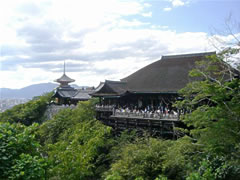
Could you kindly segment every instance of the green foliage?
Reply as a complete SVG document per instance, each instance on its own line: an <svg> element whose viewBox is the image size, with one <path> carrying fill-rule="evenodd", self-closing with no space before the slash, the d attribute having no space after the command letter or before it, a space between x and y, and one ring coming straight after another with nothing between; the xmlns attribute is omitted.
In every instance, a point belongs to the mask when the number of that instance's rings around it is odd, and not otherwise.
<svg viewBox="0 0 240 180"><path fill-rule="evenodd" d="M164 175L171 179L182 179L193 170L194 170L194 165L197 164L198 160L201 158L202 148L201 146L195 143L193 143L193 141L190 137L186 136L182 138L181 138L176 141L172 142L172 145L168 147L163 157L164 158L163 165Z"/></svg>
<svg viewBox="0 0 240 180"><path fill-rule="evenodd" d="M107 180L123 180L125 179L116 172L111 172L113 173L109 175L104 179Z"/></svg>
<svg viewBox="0 0 240 180"><path fill-rule="evenodd" d="M60 135L66 130L70 128L75 124L72 119L73 119L74 115L73 117L74 112L72 109L68 108L69 109L64 109L59 112L50 120L42 124L38 130L38 138L39 138L42 145L45 144L53 144L57 142Z"/></svg>
<svg viewBox="0 0 240 180"><path fill-rule="evenodd" d="M198 141L200 144L204 144L207 149L215 152L228 153L234 149L233 145L239 143L240 136L239 132L240 128L240 122L239 124L240 116L240 88L240 79L233 79L229 81L221 77L227 77L226 73L222 68L225 64L219 60L217 56L209 58L209 61L205 62L205 69L199 69L193 70L200 72L206 79L203 81L195 82L190 84L185 88L181 92L185 99L178 104L181 108L185 108L191 112L183 116L183 121L189 126L195 127L191 132L191 133ZM216 61L221 65L218 69L210 67L215 66ZM217 74L219 76L211 76Z"/></svg>
<svg viewBox="0 0 240 180"><path fill-rule="evenodd" d="M95 119L95 112L94 110L95 100L84 102L80 102L76 108L72 110L70 109L65 109L61 111L52 119L42 124L38 131L38 135L42 143L45 144L45 149L52 167L49 168L49 178L62 179L75 179L100 178L102 172L104 172L107 167L108 161L106 156L111 146L112 142L110 135L111 135L111 128L104 125Z"/></svg>
<svg viewBox="0 0 240 180"><path fill-rule="evenodd" d="M0 121L3 122L17 123L21 123L25 125L30 125L35 122L38 123L42 123L44 120L44 113L51 98L52 94L53 93L48 93L48 94L36 98L24 104L20 104L15 106L12 108L7 110L2 113L0 113Z"/></svg>
<svg viewBox="0 0 240 180"><path fill-rule="evenodd" d="M212 177L208 179L207 179L203 177L197 172L194 172L190 174L186 179L187 180L214 180Z"/></svg>
<svg viewBox="0 0 240 180"><path fill-rule="evenodd" d="M140 138L136 138L134 142L132 141L128 141L125 144L120 142L121 146L115 145L112 149L115 156L111 165L111 169L107 172L105 174L106 179L169 179L183 179L194 170L195 166L201 158L202 148L199 144L193 143L193 140L189 137L186 136L175 141L167 140L156 139L147 137ZM127 134L125 134L123 139L127 139ZM118 151L114 150L118 147Z"/></svg>
<svg viewBox="0 0 240 180"><path fill-rule="evenodd" d="M38 135L42 144L47 143L51 143L49 144L56 143L58 140L59 136L63 134L66 130L71 129L73 129L75 125L79 124L78 123L90 121L94 119L95 119L95 112L94 107L96 99L84 102L79 102L78 106L74 109L70 109L70 108L63 109L57 114L51 120L47 121L41 125L38 131Z"/></svg>
<svg viewBox="0 0 240 180"><path fill-rule="evenodd" d="M228 179L237 180L240 174L240 164L233 161L229 161L226 156L222 156L210 154L200 162L200 166L198 169L198 174L202 176L203 178L208 179Z"/></svg>
<svg viewBox="0 0 240 180"><path fill-rule="evenodd" d="M166 176L160 175L154 180L168 180L168 178Z"/></svg>
<svg viewBox="0 0 240 180"><path fill-rule="evenodd" d="M230 161L225 157L216 155L215 156L211 155L209 155L200 162L200 165L197 171L196 172L192 172L187 178L187 180L195 180L201 179L199 180L217 179L230 180L228 179L235 180L239 179L240 171L240 166L238 162L237 164Z"/></svg>
<svg viewBox="0 0 240 180"><path fill-rule="evenodd" d="M121 158L121 156L122 148L126 146L135 142L138 136L137 137L136 131L132 130L130 131L126 130L122 132L121 132L120 136L116 136L112 138L111 148L109 154L109 159L113 162Z"/></svg>
<svg viewBox="0 0 240 180"><path fill-rule="evenodd" d="M10 174L8 178L11 179L17 179L32 180L37 179L35 180L41 179L45 179L45 169L47 165L44 159L39 157L40 156L32 156L28 154L21 154L19 158L20 159L15 160L14 165L10 170L9 174Z"/></svg>
<svg viewBox="0 0 240 180"><path fill-rule="evenodd" d="M88 122L83 122L76 125L74 129L70 129L65 133L63 135L58 142L52 145L49 145L49 149L48 153L49 155L49 159L52 163L53 167L50 172L52 177L58 177L61 179L82 179L93 176L92 177L96 176L95 172L96 168L94 164L95 164L97 157L101 155L101 150L105 145L107 136L110 132L110 128L106 127L99 122L93 120Z"/></svg>
<svg viewBox="0 0 240 180"><path fill-rule="evenodd" d="M18 124L0 123L0 179L43 179L45 173L44 169L46 165L45 161L40 155L39 151L40 146L35 138L35 131L38 126L34 123L32 126L26 127L24 125Z"/></svg>
<svg viewBox="0 0 240 180"><path fill-rule="evenodd" d="M240 81L238 78L234 78L233 74L237 72L232 67L221 60L225 53L231 53L236 51L228 51L218 56L210 56L207 61L199 62L197 68L192 71L190 75L202 79L202 81L196 81L189 84L184 88L180 92L184 98L182 102L177 102L177 106L186 110L186 114L181 117L181 118L186 125L191 128L190 133L195 140L197 144L201 146L202 155L196 164L197 172L192 170L187 179L236 179L233 177L239 176L240 171L239 167L240 161L239 163L240 125Z"/></svg>
<svg viewBox="0 0 240 180"><path fill-rule="evenodd" d="M119 159L114 162L111 166L111 168L106 174L106 179L111 179L112 177L116 177L119 179L134 179L138 178L149 179L155 179L158 175L162 173L163 168L162 164L164 160L163 156L167 150L167 148L173 143L170 141L159 140L151 138L147 139L146 137L142 139L138 139L133 143L128 144L122 147Z"/></svg>

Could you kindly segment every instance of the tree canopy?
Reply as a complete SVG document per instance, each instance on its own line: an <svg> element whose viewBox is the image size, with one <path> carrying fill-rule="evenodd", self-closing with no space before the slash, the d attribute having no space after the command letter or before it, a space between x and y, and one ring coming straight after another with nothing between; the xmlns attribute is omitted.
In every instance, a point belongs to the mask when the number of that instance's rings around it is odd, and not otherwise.
<svg viewBox="0 0 240 180"><path fill-rule="evenodd" d="M50 102L50 98L51 100L52 93L49 93L42 96L36 97L32 100L31 100L26 103L17 105L12 108L7 110L2 113L0 113L0 120L1 122L20 123L26 125L30 125L34 123L41 123L45 120L44 115L45 110L46 112L47 106Z"/></svg>
<svg viewBox="0 0 240 180"><path fill-rule="evenodd" d="M46 161L41 155L39 150L40 146L38 142L35 137L36 130L38 127L36 123L28 127L23 126L25 125L18 124L0 123L0 179L44 179L46 171L45 169L47 165Z"/></svg>

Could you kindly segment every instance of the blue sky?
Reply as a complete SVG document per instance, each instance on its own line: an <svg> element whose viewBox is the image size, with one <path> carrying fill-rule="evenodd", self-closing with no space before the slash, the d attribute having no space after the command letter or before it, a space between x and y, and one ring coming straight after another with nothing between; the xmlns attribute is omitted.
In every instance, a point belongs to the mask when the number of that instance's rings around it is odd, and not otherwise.
<svg viewBox="0 0 240 180"><path fill-rule="evenodd" d="M239 25L240 13L239 9L240 5L240 0L136 0L42 0L37 1L33 0L13 0L1 2L0 10L1 14L0 19L0 87L15 88L21 88L31 84L47 82L51 82L61 76L63 67L63 62L66 61L66 67L67 75L76 80L77 85L97 86L99 82L107 79L112 80L118 80L155 61L160 59L162 55L190 53L212 51L216 51L215 45L220 47L225 45L215 41L216 37L226 42L232 41L233 39L226 30L226 22L231 28L236 36L240 38L240 29ZM231 14L231 21L226 20Z"/></svg>
<svg viewBox="0 0 240 180"><path fill-rule="evenodd" d="M157 0L153 1L149 1L144 1L151 4L150 11L152 12L151 23L156 24L163 26L167 26L171 29L173 29L177 32L205 32L209 33L213 28L218 28L222 29L223 27L224 21L228 18L231 13L234 19L240 18L240 10L239 12L240 4L240 0L203 0L181 1L186 2L184 5L180 6L173 7L169 1L159 1ZM168 7L172 9L168 11L164 11L163 9Z"/></svg>

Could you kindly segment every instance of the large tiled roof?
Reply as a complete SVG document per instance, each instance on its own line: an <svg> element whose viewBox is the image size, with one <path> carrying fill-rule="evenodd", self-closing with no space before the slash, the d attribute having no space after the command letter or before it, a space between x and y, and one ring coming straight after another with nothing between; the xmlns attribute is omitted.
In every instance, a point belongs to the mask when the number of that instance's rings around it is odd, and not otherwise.
<svg viewBox="0 0 240 180"><path fill-rule="evenodd" d="M216 52L211 52L207 53L188 54L180 55L162 56L161 60L159 60L145 67L125 78L121 79L122 82L127 82L128 91L139 92L164 92L162 93L176 92L182 88L188 83L192 80L189 76L189 71L193 69L196 61L203 60L205 56L214 54Z"/></svg>
<svg viewBox="0 0 240 180"><path fill-rule="evenodd" d="M215 54L215 52L209 52L205 53L201 53L189 54L178 55L164 56L159 60L147 66L124 78L119 81L105 81L105 83L100 84L100 86L93 95L96 96L118 95L122 95L127 92L138 93L175 93L182 88L188 83L194 79L189 78L189 73L195 66L195 62L201 60L205 59L206 56Z"/></svg>

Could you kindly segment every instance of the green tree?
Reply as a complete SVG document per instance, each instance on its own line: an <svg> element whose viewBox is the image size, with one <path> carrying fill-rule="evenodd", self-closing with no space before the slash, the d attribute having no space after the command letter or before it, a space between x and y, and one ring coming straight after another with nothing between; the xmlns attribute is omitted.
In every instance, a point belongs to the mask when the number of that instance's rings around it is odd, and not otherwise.
<svg viewBox="0 0 240 180"><path fill-rule="evenodd" d="M191 172L195 170L195 166L201 159L201 155L203 152L202 147L197 144L193 142L192 138L186 136L174 141L172 141L172 145L168 147L166 151L163 156L164 161L163 162L163 174L169 178L170 179L176 179L174 180L181 179L185 179Z"/></svg>
<svg viewBox="0 0 240 180"><path fill-rule="evenodd" d="M38 136L44 145L44 149L51 165L49 168L48 178L59 179L85 179L94 178L99 179L101 175L106 169L108 165L107 155L111 146L112 146L111 128L104 125L95 119L95 100L91 100L84 102L80 102L76 108L72 110L70 109L65 109L61 111L51 120L44 122L40 127L38 131Z"/></svg>
<svg viewBox="0 0 240 180"><path fill-rule="evenodd" d="M44 179L45 173L46 162L44 158L42 158L39 151L40 147L38 143L35 138L35 131L38 126L34 123L32 126L26 127L24 125L18 124L0 123L0 179Z"/></svg>
<svg viewBox="0 0 240 180"><path fill-rule="evenodd" d="M38 123L42 123L44 120L44 113L47 108L48 103L49 104L52 94L53 93L49 93L42 96L36 97L36 98L24 104L17 105L12 108L7 110L2 113L0 113L0 121L3 122L17 123L21 123L25 125L30 125L35 122Z"/></svg>
<svg viewBox="0 0 240 180"><path fill-rule="evenodd" d="M228 163L219 163L211 164L210 161L206 161L202 160L198 167L205 170L200 173L200 175L212 174L215 179L224 179L224 177L230 177L230 172L235 174L231 177L240 175L240 172L237 165L235 169L231 169L232 164L239 165L240 163L239 158L240 152L239 150L240 140L240 86L239 71L235 69L224 60L240 52L238 48L229 48L216 55L207 57L206 61L197 62L197 68L191 71L190 75L202 79L202 81L196 81L189 84L184 88L180 92L184 99L183 101L177 103L177 106L186 110L186 114L182 116L182 120L187 126L191 128L190 132L191 136L199 146L202 146L205 153L201 156L207 159L207 157L212 157L212 159L223 159ZM219 177L219 174L224 174L224 176Z"/></svg>
<svg viewBox="0 0 240 180"><path fill-rule="evenodd" d="M65 131L70 128L73 128L73 126L75 123L73 121L73 115L75 111L69 108L68 108L60 110L51 120L46 121L42 124L41 125L38 130L38 137L42 145L47 144L53 144L57 142L61 134Z"/></svg>
<svg viewBox="0 0 240 180"><path fill-rule="evenodd" d="M99 157L103 154L102 150L106 145L108 140L108 135L110 134L111 128L105 126L96 120L79 123L73 128L68 129L65 133L63 133L58 142L54 144L48 144L49 149L48 151L49 159L52 164L51 172L50 176L55 177L62 179L86 179L89 177L97 177L98 175L96 171L99 165L99 163L97 167L96 165L98 162Z"/></svg>
<svg viewBox="0 0 240 180"><path fill-rule="evenodd" d="M84 102L79 102L79 103L75 109L72 109L68 108L60 110L52 119L43 123L40 127L38 131L38 137L39 137L42 144L53 144L57 142L59 137L67 130L70 129L74 129L74 126L78 124L78 123L90 121L95 119L95 110L94 108L96 103L96 99L92 99L92 100Z"/></svg>
<svg viewBox="0 0 240 180"><path fill-rule="evenodd" d="M111 165L111 169L105 174L106 179L137 179L135 178L142 179L156 179L159 175L163 173L163 166L164 156L167 150L172 144L173 142L165 140L160 140L152 138L145 138L141 139L137 138L137 139L134 143L130 143L125 145L121 147L121 151L119 156L115 155L119 158Z"/></svg>

